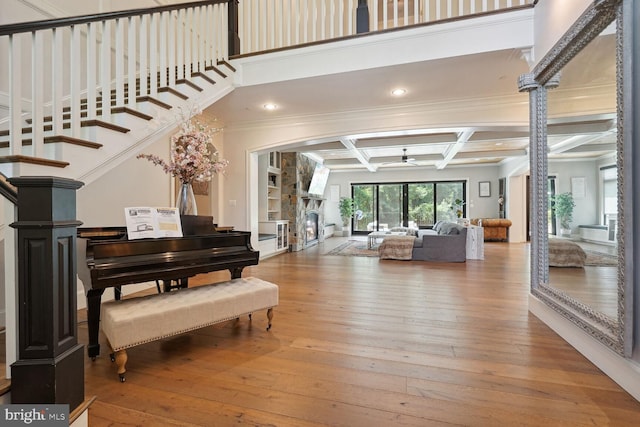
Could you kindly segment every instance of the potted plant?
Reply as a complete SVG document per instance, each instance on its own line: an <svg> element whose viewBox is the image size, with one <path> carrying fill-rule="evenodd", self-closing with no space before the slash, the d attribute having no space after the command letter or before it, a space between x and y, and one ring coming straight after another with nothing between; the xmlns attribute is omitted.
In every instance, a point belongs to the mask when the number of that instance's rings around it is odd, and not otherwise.
<svg viewBox="0 0 640 427"><path fill-rule="evenodd" d="M465 203L463 200L457 198L454 201L451 205L450 208L455 214L458 218L462 218L463 212L463 207Z"/></svg>
<svg viewBox="0 0 640 427"><path fill-rule="evenodd" d="M350 233L351 218L352 218L354 211L354 202L352 198L348 197L342 197L339 202L339 210L343 225L343 236L348 236Z"/></svg>
<svg viewBox="0 0 640 427"><path fill-rule="evenodd" d="M554 204L554 210L560 226L560 232L562 236L571 236L571 228L570 224L572 220L572 216L575 205L572 194L569 192L568 192L555 195L552 200Z"/></svg>

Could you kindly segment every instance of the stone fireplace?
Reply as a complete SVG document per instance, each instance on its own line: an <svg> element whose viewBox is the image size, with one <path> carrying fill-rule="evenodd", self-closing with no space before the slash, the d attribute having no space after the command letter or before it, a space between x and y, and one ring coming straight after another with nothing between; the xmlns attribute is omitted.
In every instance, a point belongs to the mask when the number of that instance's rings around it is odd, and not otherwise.
<svg viewBox="0 0 640 427"><path fill-rule="evenodd" d="M323 205L324 199L309 196L307 191L316 163L308 158L297 153L282 153L281 163L282 191L282 219L289 220L289 242L291 251L299 251L324 241L324 212Z"/></svg>
<svg viewBox="0 0 640 427"><path fill-rule="evenodd" d="M317 244L319 240L318 227L319 214L314 211L307 211L306 214L306 221L305 245L304 243L305 248L313 245Z"/></svg>

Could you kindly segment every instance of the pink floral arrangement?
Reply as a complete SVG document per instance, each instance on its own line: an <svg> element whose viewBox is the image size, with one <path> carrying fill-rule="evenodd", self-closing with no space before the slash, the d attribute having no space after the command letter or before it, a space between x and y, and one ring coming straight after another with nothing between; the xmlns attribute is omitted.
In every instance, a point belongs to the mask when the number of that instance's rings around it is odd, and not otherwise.
<svg viewBox="0 0 640 427"><path fill-rule="evenodd" d="M218 159L218 152L212 152L213 146L211 141L214 134L218 133L220 129L211 129L190 118L183 121L180 131L171 137L171 158L169 163L155 155L140 154L136 157L149 160L155 165L161 165L164 171L179 179L183 183L203 182L210 181L214 174L223 173L229 162L224 159Z"/></svg>

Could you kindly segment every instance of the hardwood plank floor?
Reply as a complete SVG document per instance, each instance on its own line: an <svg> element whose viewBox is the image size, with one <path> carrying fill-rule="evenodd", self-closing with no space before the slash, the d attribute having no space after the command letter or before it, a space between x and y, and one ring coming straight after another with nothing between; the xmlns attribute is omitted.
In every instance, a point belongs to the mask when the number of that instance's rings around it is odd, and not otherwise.
<svg viewBox="0 0 640 427"><path fill-rule="evenodd" d="M86 395L98 397L90 409L89 419L91 427L120 425L215 426L246 425L293 426L441 426L462 425L485 426L637 426L640 403L636 401L528 311L527 304L529 281L528 244L486 243L484 261L471 260L462 264L395 261L372 258L322 255L344 240L333 238L308 250L276 256L245 270L244 276L253 275L280 285L280 304L275 311L272 331L266 332L266 313L255 313L251 323L245 318L130 349L126 383L120 383L101 336L102 356L85 362ZM192 285L229 279L226 271L192 278ZM81 323L79 335L86 345L86 323Z"/></svg>

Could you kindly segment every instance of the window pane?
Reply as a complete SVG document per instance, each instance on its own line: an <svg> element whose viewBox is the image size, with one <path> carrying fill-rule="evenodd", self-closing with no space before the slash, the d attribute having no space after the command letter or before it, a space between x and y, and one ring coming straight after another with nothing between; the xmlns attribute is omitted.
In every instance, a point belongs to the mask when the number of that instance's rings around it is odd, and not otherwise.
<svg viewBox="0 0 640 427"><path fill-rule="evenodd" d="M461 211L461 216L464 217L466 213L466 208L465 204L458 206L454 206L455 200L464 200L464 190L462 182L443 182L441 183L436 183L436 221L443 220L454 221L458 218L457 211L459 208Z"/></svg>
<svg viewBox="0 0 640 427"><path fill-rule="evenodd" d="M375 198L374 185L354 185L353 188L355 213L354 216L354 224L353 231L367 231L367 225L374 222L376 209Z"/></svg>
<svg viewBox="0 0 640 427"><path fill-rule="evenodd" d="M435 224L434 195L434 183L423 183L421 184L409 184L408 193L408 225L415 228L424 227Z"/></svg>
<svg viewBox="0 0 640 427"><path fill-rule="evenodd" d="M394 184L384 184L379 186L379 219L378 230L388 230L389 228L402 226L402 185Z"/></svg>

